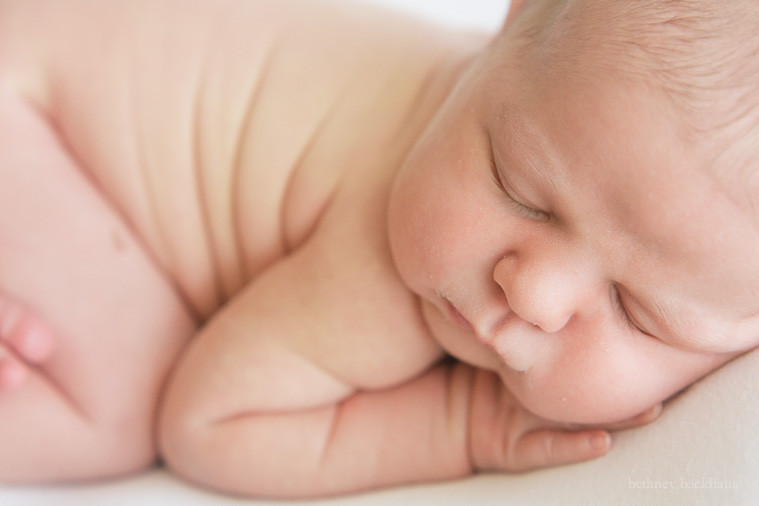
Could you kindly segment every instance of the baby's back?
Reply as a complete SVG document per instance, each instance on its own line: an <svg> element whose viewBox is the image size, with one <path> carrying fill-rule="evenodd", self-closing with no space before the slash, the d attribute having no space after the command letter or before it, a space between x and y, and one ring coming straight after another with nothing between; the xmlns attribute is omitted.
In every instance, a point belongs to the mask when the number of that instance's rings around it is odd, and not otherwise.
<svg viewBox="0 0 759 506"><path fill-rule="evenodd" d="M383 21L375 18L388 15L353 5L269 1L181 2L176 0L113 2L77 0L67 2L4 0L0 25L3 75L12 88L51 122L78 165L110 204L122 215L154 261L164 270L197 316L205 318L264 268L300 244L310 234L344 173L369 167L393 170L411 135L404 135L403 120L422 96L417 96L428 74L446 50L440 39L424 42L418 26L405 20Z"/></svg>

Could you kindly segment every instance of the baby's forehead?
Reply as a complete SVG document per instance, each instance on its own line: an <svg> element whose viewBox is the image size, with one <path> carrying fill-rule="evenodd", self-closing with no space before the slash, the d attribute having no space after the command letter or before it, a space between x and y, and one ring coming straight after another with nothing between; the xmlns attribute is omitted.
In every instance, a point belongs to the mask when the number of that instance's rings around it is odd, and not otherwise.
<svg viewBox="0 0 759 506"><path fill-rule="evenodd" d="M525 50L531 65L542 65L542 72L549 74L559 69L573 73L600 71L648 80L661 87L688 118L694 131L710 133L750 116L755 126L759 113L759 44L756 29L759 24L759 3L753 0L686 2L667 0L645 0L633 2L620 2L615 0L535 1L527 3L524 15L511 31L505 29L500 38L519 45Z"/></svg>
<svg viewBox="0 0 759 506"><path fill-rule="evenodd" d="M738 0L734 2L683 2L663 1L617 2L612 0L548 1L527 2L525 19L515 27L516 34L506 30L501 34L502 44L515 44L523 57L515 64L530 68L534 86L555 86L567 94L579 89L566 86L567 80L583 81L596 87L614 87L625 80L641 83L656 91L672 117L679 123L683 138L701 157L690 169L709 173L715 180L714 192L724 192L759 225L759 78L759 38L755 35L759 22L759 4L753 0ZM639 95L633 100L641 100L646 95ZM665 165L657 170L669 170Z"/></svg>

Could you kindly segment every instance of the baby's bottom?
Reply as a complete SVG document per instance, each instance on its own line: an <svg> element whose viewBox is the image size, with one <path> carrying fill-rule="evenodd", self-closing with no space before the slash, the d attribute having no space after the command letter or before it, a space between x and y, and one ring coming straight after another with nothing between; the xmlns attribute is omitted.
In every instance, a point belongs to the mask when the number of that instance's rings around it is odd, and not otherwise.
<svg viewBox="0 0 759 506"><path fill-rule="evenodd" d="M95 189L48 125L32 109L3 88L0 81L0 328L0 383L0 483L51 482L90 479L127 473L143 468L155 460L154 425L156 406L167 372L196 326L166 277L154 266L121 218Z"/></svg>

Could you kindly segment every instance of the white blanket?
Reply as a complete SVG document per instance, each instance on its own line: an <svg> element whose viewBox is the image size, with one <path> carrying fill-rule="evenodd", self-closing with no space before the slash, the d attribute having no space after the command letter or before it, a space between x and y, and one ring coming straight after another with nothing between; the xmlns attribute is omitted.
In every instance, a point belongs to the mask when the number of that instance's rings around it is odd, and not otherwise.
<svg viewBox="0 0 759 506"><path fill-rule="evenodd" d="M757 505L759 501L759 427L756 422L759 408L759 353L755 351L725 366L669 403L660 420L650 426L617 434L615 450L604 458L591 462L521 475L483 475L456 482L401 488L314 502L320 504L343 506L371 506L391 504L444 506L451 505L503 506L510 505L618 505ZM12 506L78 506L89 504L101 506L135 505L188 506L214 506L239 505L242 501L195 489L175 479L162 469L132 478L112 483L66 488L40 489L0 489L0 504ZM300 505L304 502L245 501L245 504L279 506Z"/></svg>
<svg viewBox="0 0 759 506"><path fill-rule="evenodd" d="M563 505L754 505L759 504L759 368L759 352L754 352L727 365L669 403L661 419L651 426L618 434L615 448L608 456L592 462L522 475L482 475L458 482L400 488L314 503L353 506L366 506L390 504L419 505ZM180 506L269 505L305 504L301 502L243 501L198 490L175 479L163 470L155 470L139 476L111 483L74 487L27 489L0 488L0 505L17 506L145 505ZM506 11L508 0L369 0L408 10L450 25L490 30L497 28Z"/></svg>

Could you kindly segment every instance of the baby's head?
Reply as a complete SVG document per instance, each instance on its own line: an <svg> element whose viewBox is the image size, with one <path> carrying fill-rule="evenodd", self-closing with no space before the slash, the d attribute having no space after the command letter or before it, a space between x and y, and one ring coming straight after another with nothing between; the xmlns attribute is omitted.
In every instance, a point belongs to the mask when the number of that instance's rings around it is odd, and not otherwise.
<svg viewBox="0 0 759 506"><path fill-rule="evenodd" d="M734 357L759 345L759 81L759 43L754 32L759 23L759 5L753 0L703 2L587 0L533 0L514 13L493 43L472 63L412 151L397 178L390 206L390 239L396 264L406 284L421 297L424 314L432 333L451 354L474 365L495 370L525 406L544 417L575 422L604 422L629 417L664 399Z"/></svg>

